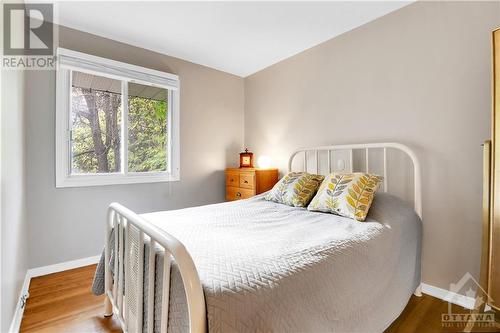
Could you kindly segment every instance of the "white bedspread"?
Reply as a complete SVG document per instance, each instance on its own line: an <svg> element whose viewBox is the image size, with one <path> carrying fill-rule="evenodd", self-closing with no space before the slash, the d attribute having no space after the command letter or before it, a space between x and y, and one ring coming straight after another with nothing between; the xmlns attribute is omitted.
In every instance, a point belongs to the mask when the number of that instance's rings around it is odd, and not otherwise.
<svg viewBox="0 0 500 333"><path fill-rule="evenodd" d="M209 332L382 332L401 312L419 282L420 264L421 222L413 209L395 197L380 192L376 197L366 222L359 222L330 214L314 212L266 201L260 195L251 199L179 210L152 213L141 215L147 220L179 239L191 254L200 276L206 299ZM169 331L185 330L185 301L178 271L173 268Z"/></svg>

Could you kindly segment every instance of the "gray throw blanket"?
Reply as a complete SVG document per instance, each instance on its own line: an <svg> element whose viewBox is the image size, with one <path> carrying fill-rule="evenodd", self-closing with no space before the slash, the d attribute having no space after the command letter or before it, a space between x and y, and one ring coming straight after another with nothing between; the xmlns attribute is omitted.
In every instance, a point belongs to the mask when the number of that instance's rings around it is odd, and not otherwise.
<svg viewBox="0 0 500 333"><path fill-rule="evenodd" d="M171 283L175 283L175 288L170 288L169 319L169 323L168 332L189 332L188 312L184 288L178 267L175 262L172 262L171 271ZM161 326L162 295L163 283L164 252L161 248L157 247L155 257L154 314L154 332L160 332ZM104 264L105 258L104 249L96 269L92 286L92 292L96 295L100 295L104 294L105 283L104 274L105 269ZM113 229L110 234L110 269L114 278L114 262L116 257L114 252L115 238L115 230ZM148 304L148 299L149 281L145 277L143 285L144 300L143 301L144 305ZM144 257L148 258L149 254L149 241L145 240ZM149 262L147 258L144 262L144 277L149 270ZM148 326L147 320L143 321L143 332L147 332ZM143 318L147 318L146 311L146 305L143 308Z"/></svg>

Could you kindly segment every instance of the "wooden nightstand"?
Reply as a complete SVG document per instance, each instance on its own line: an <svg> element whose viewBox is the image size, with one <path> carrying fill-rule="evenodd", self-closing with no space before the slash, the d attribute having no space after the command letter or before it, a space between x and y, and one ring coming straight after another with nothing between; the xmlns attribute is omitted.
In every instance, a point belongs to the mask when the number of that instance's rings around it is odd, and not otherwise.
<svg viewBox="0 0 500 333"><path fill-rule="evenodd" d="M278 180L278 169L267 169L245 168L227 168L225 172L226 176L226 200L230 201L249 198L257 194L270 190Z"/></svg>

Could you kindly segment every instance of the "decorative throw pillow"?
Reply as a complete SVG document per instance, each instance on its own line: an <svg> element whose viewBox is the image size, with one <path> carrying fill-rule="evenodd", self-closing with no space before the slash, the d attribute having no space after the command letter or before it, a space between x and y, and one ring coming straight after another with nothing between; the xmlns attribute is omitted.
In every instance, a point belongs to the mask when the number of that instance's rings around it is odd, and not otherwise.
<svg viewBox="0 0 500 333"><path fill-rule="evenodd" d="M311 174L303 172L290 172L283 177L271 190L266 196L265 199L271 201L297 207L306 207L317 190L324 178L324 176L320 175Z"/></svg>
<svg viewBox="0 0 500 333"><path fill-rule="evenodd" d="M324 180L315 196L308 207L309 211L318 211L332 213L342 216L352 218L361 221L365 220L374 197L375 193L383 179L383 177L376 175L364 173L331 173Z"/></svg>

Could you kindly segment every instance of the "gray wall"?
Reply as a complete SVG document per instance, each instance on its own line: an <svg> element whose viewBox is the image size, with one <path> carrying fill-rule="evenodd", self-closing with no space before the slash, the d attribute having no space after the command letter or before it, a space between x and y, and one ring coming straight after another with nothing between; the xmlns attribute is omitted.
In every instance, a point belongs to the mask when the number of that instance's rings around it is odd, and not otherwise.
<svg viewBox="0 0 500 333"><path fill-rule="evenodd" d="M59 32L60 46L66 48L179 75L181 82L180 120L181 150L181 181L168 183L144 184L55 189L54 143L55 123L55 71L31 71L27 73L27 108L26 171L29 232L29 267L37 267L100 254L103 245L104 225L107 205L115 200L139 212L172 209L224 201L224 168L229 164L235 164L243 141L243 110L244 102L243 79L232 75L181 60L74 30L61 28Z"/></svg>
<svg viewBox="0 0 500 333"><path fill-rule="evenodd" d="M27 256L27 229L25 211L25 181L24 132L24 102L25 98L24 91L25 76L23 71L10 71L2 70L1 75L1 151L1 216L0 220L1 250L1 285L0 289L1 303L0 332L7 332L11 322L28 265Z"/></svg>
<svg viewBox="0 0 500 333"><path fill-rule="evenodd" d="M467 271L478 277L480 258L482 171L482 142L490 137L491 85L491 31L500 26L500 2L492 2L417 2L270 67L245 79L245 144L257 153L270 155L283 172L286 168L286 161L291 151L300 146L366 142L397 141L410 145L421 159L423 171L423 210L424 230L423 253L423 281L447 289Z"/></svg>
<svg viewBox="0 0 500 333"><path fill-rule="evenodd" d="M500 6L499 2L477 3L455 2L418 2L279 63L245 79L163 55L84 33L62 28L60 32L60 45L67 48L177 74L181 77L181 182L65 189L55 189L54 182L55 73L51 71L28 71L26 86L26 189L29 253L29 267L42 266L98 254L103 244L103 230L106 206L112 201L118 201L139 212L170 209L224 201L224 166L235 163L245 135L245 143L258 155L267 153L284 172L289 153L298 146L375 141L400 141L413 147L422 160L424 199L423 281L446 289L467 271L477 276L479 265L481 224L481 142L490 136L490 31L500 25ZM15 265L24 269L26 257L17 239L11 247L19 252ZM22 209L18 209L16 228L23 228ZM14 156L19 166L24 162L22 156ZM15 186L22 198L23 186ZM13 172L23 173L18 167Z"/></svg>

